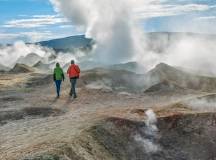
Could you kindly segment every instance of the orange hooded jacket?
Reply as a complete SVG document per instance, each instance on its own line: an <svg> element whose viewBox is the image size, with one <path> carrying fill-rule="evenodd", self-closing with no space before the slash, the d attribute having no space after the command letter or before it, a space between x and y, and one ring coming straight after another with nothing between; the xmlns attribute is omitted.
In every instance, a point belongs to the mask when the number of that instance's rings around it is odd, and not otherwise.
<svg viewBox="0 0 216 160"><path fill-rule="evenodd" d="M69 78L79 78L80 74L80 69L78 65L72 64L71 64L67 71L67 73L69 76Z"/></svg>

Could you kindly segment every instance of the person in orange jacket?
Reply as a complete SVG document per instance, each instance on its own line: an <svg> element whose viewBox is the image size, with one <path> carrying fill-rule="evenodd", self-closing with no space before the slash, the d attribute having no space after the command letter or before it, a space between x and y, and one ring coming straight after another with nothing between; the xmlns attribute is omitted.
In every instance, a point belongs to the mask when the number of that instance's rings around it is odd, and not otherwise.
<svg viewBox="0 0 216 160"><path fill-rule="evenodd" d="M74 96L72 97L77 98L76 89L77 78L78 79L79 79L80 73L80 69L78 65L76 65L74 59L73 61L72 59L71 64L68 69L67 72L68 75L70 79L71 85L70 96Z"/></svg>

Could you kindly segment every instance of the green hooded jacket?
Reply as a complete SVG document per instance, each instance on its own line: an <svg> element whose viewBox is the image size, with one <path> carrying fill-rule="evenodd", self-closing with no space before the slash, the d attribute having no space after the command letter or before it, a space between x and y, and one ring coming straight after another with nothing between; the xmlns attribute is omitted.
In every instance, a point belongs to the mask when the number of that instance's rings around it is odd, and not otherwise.
<svg viewBox="0 0 216 160"><path fill-rule="evenodd" d="M54 75L53 76L54 80L64 80L64 73L61 67L59 66L57 66L54 70Z"/></svg>

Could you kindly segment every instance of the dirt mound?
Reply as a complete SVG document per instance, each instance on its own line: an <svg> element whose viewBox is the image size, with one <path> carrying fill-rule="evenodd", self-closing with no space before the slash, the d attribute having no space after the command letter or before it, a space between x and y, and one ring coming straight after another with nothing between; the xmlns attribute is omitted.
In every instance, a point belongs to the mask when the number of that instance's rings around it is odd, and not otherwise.
<svg viewBox="0 0 216 160"><path fill-rule="evenodd" d="M51 84L51 83L53 80L53 75L42 74L38 73L32 73L35 75L27 81L26 86L27 88L42 87L45 85L47 85Z"/></svg>
<svg viewBox="0 0 216 160"><path fill-rule="evenodd" d="M159 64L153 69L146 74L146 83L148 83L152 86L160 83L166 81L173 84L178 84L179 87L196 90L207 91L211 92L216 90L216 78L210 77L200 76L191 74L177 69L173 67L163 63L162 63L160 64Z"/></svg>
<svg viewBox="0 0 216 160"><path fill-rule="evenodd" d="M208 103L216 103L216 94L208 94L210 95L200 96L202 97L197 97L198 100L203 100L207 102Z"/></svg>
<svg viewBox="0 0 216 160"><path fill-rule="evenodd" d="M144 86L143 79L143 75L135 74L135 73L123 70L111 70L99 68L97 69L95 69L84 72L81 76L79 84L82 86L89 88L89 87L92 88L98 89L96 88L102 89L100 88L108 89L114 91L122 91L135 92L139 92L143 90Z"/></svg>
<svg viewBox="0 0 216 160"><path fill-rule="evenodd" d="M188 107L192 109L197 111L208 112L216 112L216 94L209 94L207 95L198 97L189 99L189 100L184 101L181 103L188 105Z"/></svg>
<svg viewBox="0 0 216 160"><path fill-rule="evenodd" d="M133 121L114 117L104 120L83 132L70 144L63 144L57 149L35 156L35 158L27 158L24 160L36 160L36 157L51 157L51 159L64 160L70 159L77 160L87 160L91 159L116 160L122 159L127 160L156 160L179 159L195 160L200 159L216 159L216 130L215 126L216 118L216 113L206 113L204 114L193 114L177 115L159 118L157 123L158 129L157 131L154 127L149 126L149 124L141 121Z"/></svg>
<svg viewBox="0 0 216 160"><path fill-rule="evenodd" d="M35 70L35 69L24 64L21 64L17 63L14 67L14 68L10 70L10 72L15 73L25 73L34 72Z"/></svg>
<svg viewBox="0 0 216 160"><path fill-rule="evenodd" d="M42 60L42 57L41 57L35 53L32 53L28 54L28 55L24 57L20 57L17 61L17 63L24 64L28 66L32 66L31 67L35 64Z"/></svg>
<svg viewBox="0 0 216 160"><path fill-rule="evenodd" d="M144 71L143 66L142 67L139 63L135 62L127 62L129 63L124 63L112 65L110 66L106 66L107 69L118 70L124 70L137 73L141 73L141 74L145 73L145 69Z"/></svg>
<svg viewBox="0 0 216 160"><path fill-rule="evenodd" d="M145 93L160 92L168 92L173 91L171 92L176 91L184 91L185 89L173 83L171 83L167 81L164 81L162 82L152 86L146 90L145 89Z"/></svg>
<svg viewBox="0 0 216 160"><path fill-rule="evenodd" d="M214 149L216 146L216 131L215 126L216 114L212 113L208 113L206 114L195 114L183 115L160 118L158 120L158 128L160 132L156 133L143 122L137 122L124 119L114 118L107 119L105 123L97 126L91 129L90 133L95 141L100 144L102 149L101 152L104 152L113 157L109 159L119 159L138 160L142 159L146 160L153 159L157 160L178 159L196 160L197 159L207 159L216 158L216 153Z"/></svg>

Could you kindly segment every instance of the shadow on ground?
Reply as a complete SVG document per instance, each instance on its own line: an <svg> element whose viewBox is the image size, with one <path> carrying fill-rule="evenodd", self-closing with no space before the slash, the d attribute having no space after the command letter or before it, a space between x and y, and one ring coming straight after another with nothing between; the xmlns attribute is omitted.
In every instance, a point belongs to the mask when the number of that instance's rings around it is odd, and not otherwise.
<svg viewBox="0 0 216 160"><path fill-rule="evenodd" d="M6 124L11 121L19 120L27 118L42 118L52 116L58 116L63 114L64 112L58 109L51 108L45 107L27 107L20 110L16 110L2 111L0 113L0 125L2 125Z"/></svg>

